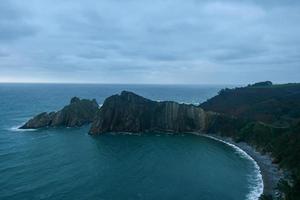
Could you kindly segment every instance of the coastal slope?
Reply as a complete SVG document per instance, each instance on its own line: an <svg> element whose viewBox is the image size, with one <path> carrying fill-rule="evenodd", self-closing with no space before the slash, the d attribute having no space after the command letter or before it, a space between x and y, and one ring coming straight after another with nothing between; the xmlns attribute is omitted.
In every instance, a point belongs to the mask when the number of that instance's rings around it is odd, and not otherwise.
<svg viewBox="0 0 300 200"><path fill-rule="evenodd" d="M273 84L269 81L267 81L246 86L248 87L240 87L232 89L223 89L215 96L200 104L200 107L207 111L211 111L250 120L259 121L267 123L271 123L278 126L288 126L296 120L300 118L300 84Z"/></svg>

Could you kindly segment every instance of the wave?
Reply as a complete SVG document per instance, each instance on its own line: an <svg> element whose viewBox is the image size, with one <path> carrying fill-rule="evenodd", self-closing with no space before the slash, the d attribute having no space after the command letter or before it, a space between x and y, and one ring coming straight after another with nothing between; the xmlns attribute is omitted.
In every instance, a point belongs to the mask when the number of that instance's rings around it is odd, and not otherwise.
<svg viewBox="0 0 300 200"><path fill-rule="evenodd" d="M257 183L256 184L256 185L252 187L250 192L246 195L246 200L258 200L261 195L262 195L264 187L264 185L260 168L258 164L252 157L239 147L231 143L220 139L209 135L202 134L200 135L217 141L218 141L223 143L235 149L240 156L249 160L253 162L255 170L255 177L249 176L250 179L251 177L251 182Z"/></svg>
<svg viewBox="0 0 300 200"><path fill-rule="evenodd" d="M22 123L22 124L8 128L9 131L16 132L30 132L38 130L36 129L20 129L20 127L25 123Z"/></svg>

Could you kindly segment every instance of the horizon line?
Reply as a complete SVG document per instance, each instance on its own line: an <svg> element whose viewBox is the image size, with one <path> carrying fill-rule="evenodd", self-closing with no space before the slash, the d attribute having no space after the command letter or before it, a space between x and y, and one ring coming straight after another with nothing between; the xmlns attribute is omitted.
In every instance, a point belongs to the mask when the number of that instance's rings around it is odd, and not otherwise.
<svg viewBox="0 0 300 200"><path fill-rule="evenodd" d="M69 85L73 84L92 85L242 85L246 84L247 85L246 83L117 83L119 82L113 83L94 82L1 82L0 80L0 84L71 84Z"/></svg>
<svg viewBox="0 0 300 200"><path fill-rule="evenodd" d="M196 85L218 85L222 86L226 85L231 86L239 86L252 84L260 82L265 82L263 81L255 81L248 83L125 83L117 82L113 83L103 82L36 82L29 82L23 81L25 82L9 81L0 81L0 84L54 84L77 85L75 84L80 85ZM299 82L276 82L270 81L274 84L272 85L289 84L300 84L300 80Z"/></svg>

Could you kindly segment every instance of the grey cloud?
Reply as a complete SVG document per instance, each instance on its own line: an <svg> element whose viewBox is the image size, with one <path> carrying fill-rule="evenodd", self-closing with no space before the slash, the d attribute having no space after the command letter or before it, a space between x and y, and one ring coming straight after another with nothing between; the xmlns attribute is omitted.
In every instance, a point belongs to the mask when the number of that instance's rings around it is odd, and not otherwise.
<svg viewBox="0 0 300 200"><path fill-rule="evenodd" d="M0 60L0 68L21 71L29 79L34 71L40 71L39 75L50 81L62 77L64 81L73 81L79 78L81 82L87 81L128 82L150 82L165 83L188 82L193 83L250 82L257 78L255 74L266 73L272 75L273 81L282 80L284 75L287 81L298 80L290 74L300 73L300 62L298 52L300 52L300 29L298 25L300 18L300 3L296 1L247 0L243 1L234 0L220 1L172 0L162 1L130 0L126 1L112 0L87 0L83 3L79 0L70 1L48 0L41 1L29 0L25 3L17 0L10 0L0 5L0 38L3 48L10 48L10 59ZM20 69L20 64L28 66L27 71ZM260 78L271 78L267 75L261 75ZM7 41L16 41L8 45ZM86 76L78 76L81 72ZM57 77L58 72L63 75ZM248 78L243 75L248 73Z"/></svg>
<svg viewBox="0 0 300 200"><path fill-rule="evenodd" d="M10 55L9 52L8 52L4 50L0 49L0 58L3 57L8 57Z"/></svg>
<svg viewBox="0 0 300 200"><path fill-rule="evenodd" d="M0 41L4 42L7 41L15 40L17 39L35 34L37 30L32 24L27 23L25 19L27 15L23 11L10 1L6 0L2 0L0 6Z"/></svg>
<svg viewBox="0 0 300 200"><path fill-rule="evenodd" d="M19 11L17 7L16 9L16 5L14 5L11 1L7 0L2 0L0 6L0 19L5 20L17 19L21 17L22 13L22 11Z"/></svg>
<svg viewBox="0 0 300 200"><path fill-rule="evenodd" d="M25 23L21 22L22 21L9 20L9 21L2 22L4 21L0 21L0 41L4 42L6 41L15 40L20 38L34 35L36 33L36 29L33 27L29 26Z"/></svg>
<svg viewBox="0 0 300 200"><path fill-rule="evenodd" d="M86 53L80 54L77 56L87 59L102 59L106 58L106 55L98 52L90 52Z"/></svg>

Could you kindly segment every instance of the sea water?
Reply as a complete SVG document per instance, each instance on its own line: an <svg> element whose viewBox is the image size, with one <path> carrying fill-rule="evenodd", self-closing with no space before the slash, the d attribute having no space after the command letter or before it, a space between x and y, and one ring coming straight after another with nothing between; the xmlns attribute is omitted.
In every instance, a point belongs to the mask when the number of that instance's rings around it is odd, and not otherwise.
<svg viewBox="0 0 300 200"><path fill-rule="evenodd" d="M31 199L64 199L68 200L81 199L90 199L117 200L121 199L144 200L160 199L181 200L248 200L257 199L257 195L261 190L261 178L255 162L236 148L211 138L191 135L177 135L151 134L139 136L133 135L108 134L99 136L92 136L88 135L89 126L78 128L63 128L21 131L18 127L31 117L41 112L61 109L74 96L97 99L98 103L102 104L105 98L113 94L119 93L123 90L129 90L154 100L173 100L186 103L198 104L215 95L224 86L216 85L100 85L59 84L0 84L0 200Z"/></svg>

